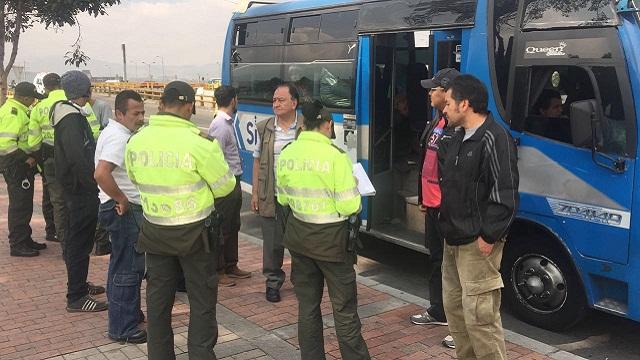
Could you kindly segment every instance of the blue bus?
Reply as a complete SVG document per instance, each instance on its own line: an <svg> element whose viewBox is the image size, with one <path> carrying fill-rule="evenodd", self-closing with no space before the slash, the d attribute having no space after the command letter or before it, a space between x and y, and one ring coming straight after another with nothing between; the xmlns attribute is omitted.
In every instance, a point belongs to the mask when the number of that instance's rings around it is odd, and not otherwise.
<svg viewBox="0 0 640 360"><path fill-rule="evenodd" d="M424 218L417 205L418 144L427 120L434 116L419 81L448 66L476 75L490 88L489 110L513 133L519 153L521 207L507 242L502 265L505 301L521 319L547 329L564 329L574 324L591 308L640 321L640 224L632 221L632 213L640 211L636 170L640 84L640 17L635 1L587 0L303 0L272 4L256 4L234 15L229 25L223 61L223 83L237 87L240 99L237 127L244 163L243 183L250 186L257 122L272 115L271 100L274 85L286 80L296 83L304 99L319 99L330 109L336 124L336 145L344 149L354 162L362 163L378 192L374 197L364 199L363 230L377 237L424 252ZM555 115L544 114L540 105L550 93L561 100Z"/></svg>

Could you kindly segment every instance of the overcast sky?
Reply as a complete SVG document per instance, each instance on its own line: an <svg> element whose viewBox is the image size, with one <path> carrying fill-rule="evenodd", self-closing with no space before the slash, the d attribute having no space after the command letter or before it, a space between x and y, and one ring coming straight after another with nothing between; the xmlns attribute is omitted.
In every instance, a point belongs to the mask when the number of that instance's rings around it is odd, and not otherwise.
<svg viewBox="0 0 640 360"><path fill-rule="evenodd" d="M146 77L150 67L141 62L152 63L151 72L156 80L163 76L161 63L163 57L166 77L194 78L198 75L209 78L218 76L224 41L230 18L240 0L123 0L121 4L108 9L108 15L95 18L85 15L79 17L82 35L82 49L91 59L88 66L94 76L104 76L122 73L122 63L121 44L126 43L129 77ZM78 33L76 28L67 27L56 30L51 29L47 30L42 26L37 26L22 34L16 65L26 65L27 72L65 71L64 55L75 41ZM7 43L7 54L10 49Z"/></svg>

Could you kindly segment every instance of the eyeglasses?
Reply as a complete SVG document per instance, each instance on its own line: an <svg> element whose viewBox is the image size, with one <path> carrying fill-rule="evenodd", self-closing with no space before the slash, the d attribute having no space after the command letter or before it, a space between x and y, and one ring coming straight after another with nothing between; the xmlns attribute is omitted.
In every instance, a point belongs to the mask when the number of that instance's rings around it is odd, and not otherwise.
<svg viewBox="0 0 640 360"><path fill-rule="evenodd" d="M441 90L444 90L444 88L440 87L434 87L436 88L432 88L428 91L431 92L433 92Z"/></svg>

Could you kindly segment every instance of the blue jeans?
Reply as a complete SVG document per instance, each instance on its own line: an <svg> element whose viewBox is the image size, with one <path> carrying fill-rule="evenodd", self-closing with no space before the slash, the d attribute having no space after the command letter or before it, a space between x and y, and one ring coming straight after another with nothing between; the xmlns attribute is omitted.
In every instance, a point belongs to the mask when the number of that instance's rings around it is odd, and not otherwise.
<svg viewBox="0 0 640 360"><path fill-rule="evenodd" d="M143 217L141 205L129 204L129 211L120 217L115 211L115 201L111 200L100 205L99 220L102 226L110 233L112 245L112 251L109 264L107 284L107 298L109 303L108 314L108 334L114 338L123 338L133 335L138 329L141 313L140 306L141 298L140 293L141 283L144 276L145 266L144 254L138 253L135 247Z"/></svg>

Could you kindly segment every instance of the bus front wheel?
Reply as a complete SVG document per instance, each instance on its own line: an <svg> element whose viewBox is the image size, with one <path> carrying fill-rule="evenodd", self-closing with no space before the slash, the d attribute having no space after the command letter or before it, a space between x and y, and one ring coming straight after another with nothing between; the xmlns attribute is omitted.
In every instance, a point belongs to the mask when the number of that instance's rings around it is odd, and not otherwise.
<svg viewBox="0 0 640 360"><path fill-rule="evenodd" d="M507 304L518 317L526 322L539 327L551 330L564 330L576 324L585 314L587 310L587 304L584 290L577 273L564 251L557 246L549 246L548 242L541 244L540 238L516 238L511 240L512 244L507 243L507 247L504 255L501 268L504 284L503 298Z"/></svg>

